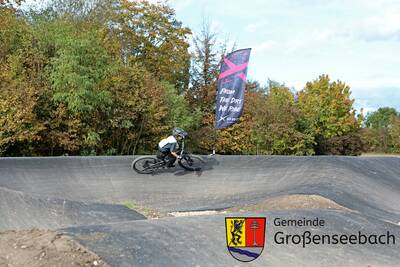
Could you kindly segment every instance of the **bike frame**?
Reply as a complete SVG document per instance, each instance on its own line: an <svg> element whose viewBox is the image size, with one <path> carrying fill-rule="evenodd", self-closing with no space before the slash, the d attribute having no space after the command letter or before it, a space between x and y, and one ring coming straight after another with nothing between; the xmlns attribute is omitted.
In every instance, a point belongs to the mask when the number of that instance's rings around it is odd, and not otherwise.
<svg viewBox="0 0 400 267"><path fill-rule="evenodd" d="M181 165L180 161L184 158L187 162L190 158L190 155L188 158L187 155L189 155L185 150L185 142L186 141L182 140L180 142L180 150L176 152L180 159L177 160L179 161L178 163L184 168L186 168ZM166 164L165 160L160 162L157 162L153 164L151 163L149 164L151 165L146 167L142 170L148 170L152 169L153 171L160 168L164 167Z"/></svg>
<svg viewBox="0 0 400 267"><path fill-rule="evenodd" d="M147 168L146 169L150 168L154 168L156 169L160 167L162 167L167 163L163 162L159 162L155 164L151 166L150 166ZM184 147L185 149L185 145L184 140L182 140L181 145L182 146L180 152L179 151L179 156L183 156L185 154Z"/></svg>
<svg viewBox="0 0 400 267"><path fill-rule="evenodd" d="M182 147L179 155L182 156L184 153L184 149L185 143L183 139L182 141Z"/></svg>

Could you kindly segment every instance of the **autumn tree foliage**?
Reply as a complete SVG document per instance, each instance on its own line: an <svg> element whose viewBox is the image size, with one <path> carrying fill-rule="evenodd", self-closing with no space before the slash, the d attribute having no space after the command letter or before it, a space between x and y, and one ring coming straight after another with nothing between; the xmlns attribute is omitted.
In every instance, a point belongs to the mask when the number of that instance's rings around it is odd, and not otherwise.
<svg viewBox="0 0 400 267"><path fill-rule="evenodd" d="M311 82L308 82L303 90L299 92L298 99L298 106L303 117L301 121L302 126L307 134L311 135L314 139L314 149L317 154L336 154L336 150L330 148L334 143L333 141L339 137L349 137L348 141L359 143L352 146L348 146L352 149L356 147L355 151L349 151L350 154L359 154L362 149L361 138L356 136L351 136L361 127L361 122L357 117L353 107L354 99L351 99L351 94L350 87L339 80L331 82L328 75L321 75L319 78ZM340 154L346 153L341 151Z"/></svg>
<svg viewBox="0 0 400 267"><path fill-rule="evenodd" d="M36 83L34 75L38 72L40 67L35 64L37 57L34 53L30 40L32 36L29 26L25 20L19 16L13 8L0 7L0 70L0 154L6 154L13 155L24 154L28 155L31 153L30 148L36 142L40 141L40 133L44 130L44 126L43 122L39 120L35 112L38 108L38 101L39 95L42 90L35 88ZM12 150L18 150L18 153Z"/></svg>
<svg viewBox="0 0 400 267"><path fill-rule="evenodd" d="M382 107L375 111L367 114L364 124L366 125L362 132L362 136L367 145L368 152L389 153L400 153L400 113L393 108L387 107Z"/></svg>
<svg viewBox="0 0 400 267"><path fill-rule="evenodd" d="M225 129L215 130L215 101L220 63L224 55L233 50L205 22L201 31L192 36L191 30L178 21L172 8L163 2L155 4L147 1L109 0L57 0L45 2L39 9L23 10L19 8L20 1L0 1L0 156L43 155L105 155L154 153L159 140L170 134L171 127L178 126L185 128L190 134L189 142L194 152L209 153L214 149L221 154L311 155L316 154L332 154L359 155L366 144L369 151L400 153L400 116L395 109L384 108L368 115L361 130L362 118L355 114L350 88L342 81L331 81L328 75L322 75L297 92L281 83L271 81L265 86L250 80L246 85L244 113L237 124Z"/></svg>
<svg viewBox="0 0 400 267"><path fill-rule="evenodd" d="M155 5L145 1L79 1L59 0L51 2L44 10L22 13L8 6L1 6L0 40L1 44L0 61L2 72L0 76L0 127L0 154L5 155L116 154L147 153L154 151L160 138L169 132L172 122L176 109L171 105L182 105L178 115L189 115L183 96L179 97L179 92L188 87L189 59L187 36L191 33L175 19L173 10L165 5Z"/></svg>
<svg viewBox="0 0 400 267"><path fill-rule="evenodd" d="M253 92L254 96L250 99L251 103L250 108L254 124L252 128L252 139L257 149L257 154L270 154L293 155L310 155L314 153L312 148L313 140L312 136L301 129L299 123L301 116L300 112L295 101L294 94L291 90L284 85L273 81L269 81L269 86L262 91L257 91Z"/></svg>

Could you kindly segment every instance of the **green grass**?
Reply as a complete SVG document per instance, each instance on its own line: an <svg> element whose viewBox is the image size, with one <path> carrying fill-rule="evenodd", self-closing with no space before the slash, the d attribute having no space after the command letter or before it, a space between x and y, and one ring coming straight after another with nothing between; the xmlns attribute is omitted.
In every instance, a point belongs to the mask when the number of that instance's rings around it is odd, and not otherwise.
<svg viewBox="0 0 400 267"><path fill-rule="evenodd" d="M158 218L169 217L170 215L166 213L161 212L151 208L141 206L133 200L126 200L120 203L120 204L132 210L134 210L140 213L146 217L149 218Z"/></svg>
<svg viewBox="0 0 400 267"><path fill-rule="evenodd" d="M136 203L132 200L128 200L124 201L120 204L130 209L135 210L139 208L138 204Z"/></svg>

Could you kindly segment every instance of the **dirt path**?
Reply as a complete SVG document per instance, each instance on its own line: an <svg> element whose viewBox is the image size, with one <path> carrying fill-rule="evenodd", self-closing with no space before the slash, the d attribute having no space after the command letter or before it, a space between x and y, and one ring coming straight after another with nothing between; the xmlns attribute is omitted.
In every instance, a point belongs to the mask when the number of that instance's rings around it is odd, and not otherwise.
<svg viewBox="0 0 400 267"><path fill-rule="evenodd" d="M296 194L292 195L288 195L276 197L268 199L256 204L237 207L227 209L227 211L253 212L257 212L271 210L299 209L332 209L349 212L351 210L347 208L340 205L333 201L318 195L303 195Z"/></svg>
<svg viewBox="0 0 400 267"><path fill-rule="evenodd" d="M0 232L0 267L28 266L32 267L41 266L55 266L59 267L64 266L108 266L95 254L86 249L69 237L54 231L33 229L33 230L8 231Z"/></svg>

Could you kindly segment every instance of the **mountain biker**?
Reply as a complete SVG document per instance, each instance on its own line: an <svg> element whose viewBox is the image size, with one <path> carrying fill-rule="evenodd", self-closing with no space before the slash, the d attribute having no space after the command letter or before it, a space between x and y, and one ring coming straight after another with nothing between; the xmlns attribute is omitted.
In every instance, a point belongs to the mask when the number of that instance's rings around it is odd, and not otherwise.
<svg viewBox="0 0 400 267"><path fill-rule="evenodd" d="M178 142L182 141L188 135L186 131L185 131L181 128L175 127L172 131L172 135L167 138L163 139L159 142L159 155L157 155L157 158L166 162L167 163L167 167L174 167L174 162L175 164L176 159L180 157L176 152L179 147L179 146Z"/></svg>

